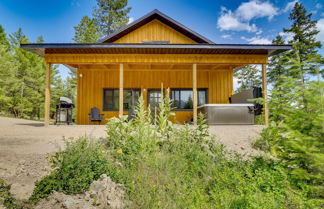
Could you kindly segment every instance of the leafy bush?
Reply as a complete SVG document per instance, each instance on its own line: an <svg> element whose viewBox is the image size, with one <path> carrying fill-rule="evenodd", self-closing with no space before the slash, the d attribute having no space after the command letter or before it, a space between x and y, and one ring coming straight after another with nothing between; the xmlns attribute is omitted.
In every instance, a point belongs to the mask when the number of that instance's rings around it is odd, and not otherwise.
<svg viewBox="0 0 324 209"><path fill-rule="evenodd" d="M37 182L31 200L37 201L40 198L46 197L54 191L60 191L69 194L73 194L82 193L88 189L93 181L98 179L100 175L106 173L110 170L112 170L109 165L105 152L100 143L91 141L85 138L81 138L74 142L67 142L65 150L57 153L52 158L52 162L55 169L49 176L44 177L41 181Z"/></svg>
<svg viewBox="0 0 324 209"><path fill-rule="evenodd" d="M261 158L256 158L249 161L243 161L239 155L229 157L229 153L225 152L222 146L216 144L216 140L208 134L208 128L204 123L202 115L196 128L188 125L182 126L172 124L169 119L171 115L169 98L163 98L158 115L152 118L149 109L145 112L144 103L141 97L136 113L136 118L130 122L123 118L112 118L107 125L107 149L111 159L118 165L119 173L112 176L114 180L125 185L128 190L129 197L132 202L131 208L302 208L311 207L304 198L303 193L292 186L289 177L281 164L274 161Z"/></svg>
<svg viewBox="0 0 324 209"><path fill-rule="evenodd" d="M66 150L58 153L52 160L56 168L52 173L37 183L32 200L36 200L48 196L53 190L60 191L70 194L81 193L88 189L92 181L96 179L103 173L109 175L115 182L124 184L130 201L129 208L283 208L320 208L316 202L309 202L303 191L299 189L298 184L287 173L285 163L259 157L246 161L239 154L233 155L225 151L221 145L217 144L215 138L209 135L208 128L205 124L203 115L199 115L198 126L182 126L173 124L168 120L172 117L169 98L162 98L158 113L152 117L151 111L145 109L143 100L141 97L136 112L136 117L128 122L125 117L111 119L107 125L107 139L102 144L91 142L85 139L80 139L76 142L67 144Z"/></svg>

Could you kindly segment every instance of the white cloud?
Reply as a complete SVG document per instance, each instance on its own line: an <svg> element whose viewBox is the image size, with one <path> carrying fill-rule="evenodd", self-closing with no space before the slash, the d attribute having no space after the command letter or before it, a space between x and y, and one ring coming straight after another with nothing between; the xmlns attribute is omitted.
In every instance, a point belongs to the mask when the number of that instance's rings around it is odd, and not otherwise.
<svg viewBox="0 0 324 209"><path fill-rule="evenodd" d="M262 29L259 29L256 33L256 35L258 35L262 34L263 30L262 32Z"/></svg>
<svg viewBox="0 0 324 209"><path fill-rule="evenodd" d="M321 41L323 45L324 43L324 18L323 18L319 20L318 19L317 25L317 29L320 31L317 35L317 40Z"/></svg>
<svg viewBox="0 0 324 209"><path fill-rule="evenodd" d="M276 15L278 15L278 8L274 7L272 4L267 1L266 2L262 2L258 0L251 0L248 2L244 2L233 12L224 7L221 7L221 14L217 21L217 26L221 31L228 30L237 31L241 31L256 32L258 35L262 33L262 30L259 30L255 24L250 23L251 20L259 18L266 17L270 20Z"/></svg>
<svg viewBox="0 0 324 209"><path fill-rule="evenodd" d="M256 32L257 30L257 28L255 24L250 25L249 23L241 22L238 17L237 17L229 10L224 9L226 8L222 8L222 13L217 22L217 25L218 27L221 31L226 30L241 31Z"/></svg>
<svg viewBox="0 0 324 209"><path fill-rule="evenodd" d="M270 44L272 43L271 40L268 39L263 37L256 36L251 38L247 38L243 36L242 35L241 39L246 41L250 44Z"/></svg>
<svg viewBox="0 0 324 209"><path fill-rule="evenodd" d="M314 6L318 9L321 9L322 7L323 6L319 3L318 3Z"/></svg>
<svg viewBox="0 0 324 209"><path fill-rule="evenodd" d="M129 19L128 24L132 23L134 20L134 18L133 17L129 17Z"/></svg>
<svg viewBox="0 0 324 209"><path fill-rule="evenodd" d="M221 36L223 39L231 39L232 37L232 35L230 34L225 34Z"/></svg>
<svg viewBox="0 0 324 209"><path fill-rule="evenodd" d="M257 0L250 0L252 1L242 3L238 8L235 13L236 13L237 17L239 17L243 20L249 21L255 18L268 17L269 20L271 20L274 16L278 14L278 8L274 7L271 3L267 2L261 2Z"/></svg>
<svg viewBox="0 0 324 209"><path fill-rule="evenodd" d="M300 1L296 0L293 0L295 1L288 2L286 6L283 10L283 12L287 12L294 8L295 4Z"/></svg>
<svg viewBox="0 0 324 209"><path fill-rule="evenodd" d="M284 41L287 42L291 41L293 38L293 34L291 33L285 32L287 33L283 32L280 32L279 35L282 36Z"/></svg>

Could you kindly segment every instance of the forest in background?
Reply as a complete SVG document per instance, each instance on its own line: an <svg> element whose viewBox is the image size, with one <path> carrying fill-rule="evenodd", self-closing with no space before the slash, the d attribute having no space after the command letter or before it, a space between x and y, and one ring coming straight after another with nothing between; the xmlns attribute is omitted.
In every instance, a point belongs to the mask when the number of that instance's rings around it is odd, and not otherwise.
<svg viewBox="0 0 324 209"><path fill-rule="evenodd" d="M44 117L44 93L45 65L44 58L20 48L20 44L33 43L44 43L43 37L39 36L37 40L33 42L24 34L22 29L20 28L15 32L11 34L7 34L0 22L0 114L19 118L34 119L39 120ZM75 27L75 35L72 39L77 43L91 43L96 42L102 37L128 24L129 18L127 15L131 8L127 6L127 0L119 0L110 2L98 0L97 5L93 12L93 17L84 16L81 20L79 25ZM58 65L52 65L51 73L51 118L53 118L55 113L55 105L58 103L59 97L66 97L71 99L75 104L76 90L76 79L74 70L70 70L68 76L63 79L58 70Z"/></svg>
<svg viewBox="0 0 324 209"><path fill-rule="evenodd" d="M34 119L40 120L44 114L44 95L45 65L44 58L33 53L20 48L20 44L32 43L19 27L18 31L8 35L0 24L0 114L21 118ZM55 110L55 105L58 103L59 97L65 96L74 100L75 96L75 88L76 84L74 72L70 71L66 79L63 79L60 75L58 69L58 65L52 65L51 84L51 114L53 118ZM44 41L43 37L39 36L35 43L43 43Z"/></svg>

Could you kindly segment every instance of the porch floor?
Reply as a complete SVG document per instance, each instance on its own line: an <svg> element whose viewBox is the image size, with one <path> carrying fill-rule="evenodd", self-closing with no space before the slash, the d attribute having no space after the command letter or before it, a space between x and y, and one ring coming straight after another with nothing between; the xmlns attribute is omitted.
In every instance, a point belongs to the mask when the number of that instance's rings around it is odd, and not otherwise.
<svg viewBox="0 0 324 209"><path fill-rule="evenodd" d="M34 187L34 183L45 175L51 170L47 160L48 154L58 150L64 145L63 136L68 140L82 136L87 135L94 137L105 137L105 125L58 125L60 126L51 125L45 128L42 122L11 118L4 117L0 117L0 177L12 185L12 193L18 198L27 198L32 192ZM224 125L220 126L210 126L210 132L216 135L219 142L225 145L229 150L233 150L243 154L255 154L259 152L251 148L251 142L257 138L263 126L249 125Z"/></svg>

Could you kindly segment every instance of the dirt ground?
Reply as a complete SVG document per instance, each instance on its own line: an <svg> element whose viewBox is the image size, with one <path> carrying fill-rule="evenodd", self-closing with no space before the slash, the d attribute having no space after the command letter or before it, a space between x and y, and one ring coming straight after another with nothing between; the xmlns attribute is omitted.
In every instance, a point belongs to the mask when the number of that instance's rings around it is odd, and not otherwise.
<svg viewBox="0 0 324 209"><path fill-rule="evenodd" d="M35 182L50 172L51 169L48 160L49 154L59 150L64 144L63 137L67 140L72 140L75 138L86 135L96 138L105 136L105 125L98 126L90 125L58 125L60 126L52 125L44 128L43 123L28 120L0 117L0 178L4 179L7 183L11 184L11 192L19 199L27 199L32 193ZM214 126L210 127L210 132L216 135L219 142L225 145L227 149L236 151L242 154L254 154L259 153L251 148L251 142L257 138L263 126L239 125L237 126Z"/></svg>
<svg viewBox="0 0 324 209"><path fill-rule="evenodd" d="M32 193L35 181L40 179L50 171L50 167L47 158L49 153L59 150L64 144L63 137L71 141L71 137L75 138L80 136L89 135L93 137L105 136L105 130L104 126L69 126L65 125L44 127L42 123L28 120L0 117L0 178L4 179L7 183L11 184L11 192L19 199L28 198Z"/></svg>

